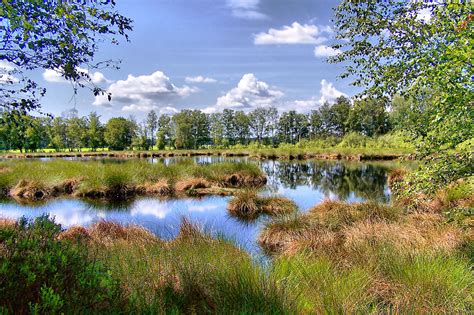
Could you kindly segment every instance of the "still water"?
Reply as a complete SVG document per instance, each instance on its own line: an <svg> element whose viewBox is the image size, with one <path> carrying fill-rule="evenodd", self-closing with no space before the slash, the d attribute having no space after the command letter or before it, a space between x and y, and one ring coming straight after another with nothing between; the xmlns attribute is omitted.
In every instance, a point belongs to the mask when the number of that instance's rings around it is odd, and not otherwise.
<svg viewBox="0 0 474 315"><path fill-rule="evenodd" d="M76 225L86 226L102 219L114 221L125 224L132 223L142 225L164 239L170 239L177 235L182 218L185 217L196 223L213 235L220 235L233 240L239 245L251 252L259 252L255 240L263 224L267 218L263 217L252 223L243 222L228 215L226 209L230 197L213 197L177 199L162 199L145 197L118 203L106 203L95 201L68 198L54 199L42 204L19 204L9 199L0 201L0 216L15 219L22 216L33 217L48 213L65 227ZM202 156L191 158L198 163L212 163L245 160L259 165L268 176L267 188L261 193L282 195L295 201L301 211L306 211L313 206L326 199L335 199L350 202L369 200L386 203L390 198L390 192L387 186L387 174L394 164L386 162L374 163L367 163L340 161L275 161L271 160L259 161L242 158L232 158ZM149 162L169 164L178 162L184 158L159 158ZM122 162L119 160L111 161L106 162Z"/></svg>

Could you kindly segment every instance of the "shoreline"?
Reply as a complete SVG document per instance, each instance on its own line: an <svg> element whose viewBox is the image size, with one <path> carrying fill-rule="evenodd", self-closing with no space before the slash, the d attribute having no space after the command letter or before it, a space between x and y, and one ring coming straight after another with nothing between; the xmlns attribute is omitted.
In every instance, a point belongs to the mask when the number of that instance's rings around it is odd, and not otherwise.
<svg viewBox="0 0 474 315"><path fill-rule="evenodd" d="M329 152L325 153L309 152L277 152L259 152L239 151L235 152L223 151L211 151L192 150L188 151L139 151L135 152L131 151L115 152L101 151L103 152L71 152L37 153L24 153L0 154L0 159L28 159L51 158L121 158L125 159L144 158L190 157L199 156L243 157L247 157L256 159L283 160L307 160L311 159L324 160L339 160L362 161L404 160L415 160L414 155L405 153L345 153Z"/></svg>

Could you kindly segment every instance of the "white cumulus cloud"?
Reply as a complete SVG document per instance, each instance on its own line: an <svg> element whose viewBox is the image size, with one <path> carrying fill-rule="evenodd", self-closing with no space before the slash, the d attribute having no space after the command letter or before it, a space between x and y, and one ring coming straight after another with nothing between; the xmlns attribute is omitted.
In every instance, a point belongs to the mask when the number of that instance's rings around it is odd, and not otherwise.
<svg viewBox="0 0 474 315"><path fill-rule="evenodd" d="M292 109L296 110L300 112L308 112L312 110L316 109L322 105L326 102L333 103L339 96L347 96L346 94L336 89L333 85L334 84L323 79L320 84L321 84L320 91L320 96L318 97L314 96L309 99L305 100L296 100L288 103L286 109Z"/></svg>
<svg viewBox="0 0 474 315"><path fill-rule="evenodd" d="M186 82L191 83L215 83L218 81L212 78L201 76L196 76L194 77L186 77L185 80Z"/></svg>
<svg viewBox="0 0 474 315"><path fill-rule="evenodd" d="M42 75L44 80L48 82L55 83L67 83L68 81L62 77L60 70L56 69L55 70L51 69L45 69ZM110 83L111 81L106 78L104 74L98 71L94 72L87 69L85 68L79 67L75 69L79 72L80 72L84 73L90 76L92 83L97 84Z"/></svg>
<svg viewBox="0 0 474 315"><path fill-rule="evenodd" d="M263 107L272 105L279 98L283 96L283 92L272 88L266 83L257 79L254 74L248 73L243 76L237 86L229 91L224 95L218 98L216 103L215 108L207 108L206 111L211 112L214 110L219 110L229 108L246 110L258 107Z"/></svg>
<svg viewBox="0 0 474 315"><path fill-rule="evenodd" d="M324 45L319 45L315 47L314 51L314 55L317 57L327 57L334 56L342 52L341 50L332 48L332 47Z"/></svg>
<svg viewBox="0 0 474 315"><path fill-rule="evenodd" d="M284 44L320 44L326 41L328 39L322 34L331 32L331 28L328 26L319 27L311 24L301 24L297 22L293 22L290 26L284 26L280 29L271 28L266 32L262 32L254 35L254 44L259 45Z"/></svg>
<svg viewBox="0 0 474 315"><path fill-rule="evenodd" d="M260 0L228 0L227 5L231 10L233 16L239 18L251 20L261 20L266 19L269 17L259 11L259 6Z"/></svg>
<svg viewBox="0 0 474 315"><path fill-rule="evenodd" d="M119 80L111 84L107 90L107 92L112 94L112 99L110 103L105 95L96 96L93 105L99 106L110 107L117 105L122 106L122 110L127 111L148 111L152 109L157 109L162 107L162 105L171 99L182 98L198 91L197 88L186 86L179 87L175 86L165 74L159 70L149 75L142 75L138 76L128 75L127 79L123 80Z"/></svg>

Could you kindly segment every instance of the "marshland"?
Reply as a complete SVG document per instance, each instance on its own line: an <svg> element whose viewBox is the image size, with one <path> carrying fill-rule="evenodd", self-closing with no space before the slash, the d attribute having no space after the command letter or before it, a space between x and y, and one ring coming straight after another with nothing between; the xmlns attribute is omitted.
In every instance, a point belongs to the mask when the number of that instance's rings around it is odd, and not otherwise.
<svg viewBox="0 0 474 315"><path fill-rule="evenodd" d="M474 130L472 53L474 8L470 1L235 0L209 1L5 1L0 3L0 279L0 314L439 314L469 314L474 312Z"/></svg>
<svg viewBox="0 0 474 315"><path fill-rule="evenodd" d="M414 210L395 197L391 189L404 176L418 167L414 162L366 162L310 160L304 161L283 161L198 156L191 158L173 158L146 160L115 159L93 160L8 160L1 162L3 186L7 192L1 203L3 255L10 259L27 252L41 262L45 253L61 249L67 252L85 251L82 261L108 273L75 276L98 277L104 285L83 290L105 292L99 303L91 297L83 297L83 304L98 311L119 309L126 312L231 312L235 311L280 313L333 312L430 312L468 311L472 305L472 236L469 218L462 218L455 224L446 222L444 211L473 205L472 183L461 181ZM130 194L140 185L166 182L173 193L184 179L192 183L197 178L220 189L229 189L231 194L160 193ZM29 183L32 187L50 192L61 183L70 181L80 178L75 187L66 193L43 195L38 199L19 198L14 194L20 182ZM12 301L11 290L3 302L10 310L25 307ZM48 272L36 272L39 277L28 285L47 282ZM85 189L104 192L113 189L114 195L84 194ZM29 262L23 261L18 265L6 265L13 270ZM52 283L56 290L68 291L59 284ZM13 288L13 283L5 282L5 289ZM29 244L31 238L38 240Z"/></svg>

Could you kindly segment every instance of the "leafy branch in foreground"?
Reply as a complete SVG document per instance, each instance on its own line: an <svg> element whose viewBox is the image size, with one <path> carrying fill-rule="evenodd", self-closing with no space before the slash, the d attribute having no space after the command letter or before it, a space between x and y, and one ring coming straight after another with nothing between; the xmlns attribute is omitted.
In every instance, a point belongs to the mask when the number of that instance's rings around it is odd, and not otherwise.
<svg viewBox="0 0 474 315"><path fill-rule="evenodd" d="M344 0L335 10L336 37L340 42L332 48L339 49L341 53L329 59L331 63L350 61L341 77L352 77L354 85L365 87L361 95L382 97L400 94L406 98L416 99L428 90L432 92L428 107L424 112L427 122L425 131L415 127L413 131L419 140L418 151L421 157L436 155L438 158L427 164L430 168L435 163L446 161L454 152L460 152L463 157L456 165L460 172L450 172L453 176L446 180L450 174L444 173L434 174L443 178L435 183L444 183L470 175L462 170L472 170L472 140L474 136L474 113L473 109L474 89L472 57L472 48L474 44L473 19L474 5L468 1L445 3L422 1L356 1Z"/></svg>
<svg viewBox="0 0 474 315"><path fill-rule="evenodd" d="M36 69L49 69L57 71L65 79L73 83L75 91L78 87L89 87L95 95L106 93L101 88L94 84L89 69L79 67L85 65L89 68L116 66L113 60L94 64L92 62L98 49L98 44L107 40L114 44L118 44L118 37L124 37L128 40L127 32L132 30L131 19L124 17L114 10L116 1L58 1L54 0L42 1L33 1L10 0L1 2L0 9L0 69L0 104L7 109L20 109L24 112L39 109L38 97L44 95L45 90L39 88L35 82L27 77L23 72ZM23 78L18 80L17 75Z"/></svg>

